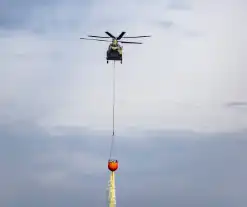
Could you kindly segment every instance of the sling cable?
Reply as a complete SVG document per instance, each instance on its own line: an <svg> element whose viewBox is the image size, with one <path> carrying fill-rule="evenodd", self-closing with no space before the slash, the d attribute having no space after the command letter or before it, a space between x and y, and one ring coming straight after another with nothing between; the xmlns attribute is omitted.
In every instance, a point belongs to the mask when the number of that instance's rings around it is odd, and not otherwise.
<svg viewBox="0 0 247 207"><path fill-rule="evenodd" d="M114 146L115 136L115 84L116 80L115 69L115 62L114 60L113 71L113 85L112 104L112 133L110 149L110 154L108 162L108 168L110 172L110 178L108 184L108 207L116 207L116 203L115 180L115 172L118 168L118 160L114 159L112 159L112 154Z"/></svg>

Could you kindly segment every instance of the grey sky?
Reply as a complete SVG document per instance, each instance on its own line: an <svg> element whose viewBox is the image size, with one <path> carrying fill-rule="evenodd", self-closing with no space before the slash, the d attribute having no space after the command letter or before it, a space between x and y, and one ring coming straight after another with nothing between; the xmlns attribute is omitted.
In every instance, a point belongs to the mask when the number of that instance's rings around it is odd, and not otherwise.
<svg viewBox="0 0 247 207"><path fill-rule="evenodd" d="M224 106L227 102L240 101L246 101L246 87L245 74L246 62L244 57L246 34L246 27L243 21L246 13L244 9L246 5L244 1L224 1L218 0L218 4L213 5L206 1L195 1L181 2L181 5L189 5L191 9L180 9L170 8L175 2L163 1L152 4L148 1L130 1L122 5L120 10L117 1L110 3L95 0L90 2L66 1L50 3L34 3L24 8L23 12L29 15L28 20L23 21L18 17L23 23L11 30L2 28L0 41L1 49L1 102L4 106L4 114L17 120L19 116L34 119L42 125L47 127L63 125L81 125L92 128L103 128L109 130L110 122L109 115L111 111L111 78L112 73L104 58L107 43L80 41L79 37L89 34L103 35L106 29L116 35L125 29L129 35L150 34L154 36L150 39L146 39L144 45L125 45L124 50L125 64L118 65L117 76L117 85L118 127L124 130L129 127L148 128L186 129L200 131L235 131L245 129L247 123L246 114L235 110L230 110ZM11 13L5 13L3 20L12 18ZM154 55L153 51L163 51ZM172 24L167 28L167 23ZM21 7L18 12L22 11Z"/></svg>
<svg viewBox="0 0 247 207"><path fill-rule="evenodd" d="M117 154L120 164L117 174L117 194L119 206L124 206L132 204L143 206L167 206L204 206L245 206L247 201L245 195L247 183L245 177L247 170L245 165L247 157L246 150L247 145L246 138L246 133L226 134L202 134L190 132L164 132L154 135L150 132L141 139L133 139L133 137L117 137L116 144ZM30 123L15 123L1 127L1 177L1 206L29 206L78 206L85 205L102 206L106 202L105 191L108 175L106 167L108 155L110 137L91 134L83 130L67 129L65 135L49 135L45 130Z"/></svg>
<svg viewBox="0 0 247 207"><path fill-rule="evenodd" d="M35 1L26 0L21 2L16 0L2 0L0 4L1 8L0 17L0 27L6 29L17 29L26 28L26 24L28 23L33 11L36 7L48 6L51 5L57 1L53 0L51 4L51 1L43 0L33 0Z"/></svg>
<svg viewBox="0 0 247 207"><path fill-rule="evenodd" d="M8 207L47 206L103 206L106 202L105 190L108 177L107 167L111 130L111 114L112 66L106 64L105 53L108 45L103 43L80 41L80 37L89 34L104 35L104 31L108 30L117 35L124 29L128 35L152 35L151 39L145 39L143 45L124 45L124 64L117 64L117 87L116 116L117 140L114 153L121 163L117 175L117 197L119 206L130 206L209 207L243 207L247 205L246 194L247 124L246 107L239 107L247 102L246 68L247 64L245 56L247 45L246 2L241 0L159 1L155 3L145 0L112 1L55 1L44 1L4 1L0 1L0 100L0 206Z"/></svg>

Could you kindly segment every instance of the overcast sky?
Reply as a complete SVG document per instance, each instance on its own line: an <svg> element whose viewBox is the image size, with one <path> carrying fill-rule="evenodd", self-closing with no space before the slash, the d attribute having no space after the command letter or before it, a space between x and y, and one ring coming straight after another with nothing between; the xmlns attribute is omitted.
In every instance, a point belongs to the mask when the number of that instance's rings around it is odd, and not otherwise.
<svg viewBox="0 0 247 207"><path fill-rule="evenodd" d="M78 39L89 34L102 35L108 30L116 36L125 30L129 36L138 35L152 35L152 38L142 39L144 45L124 45L124 57L123 64L116 63L116 119L117 139L115 152L120 162L120 167L117 177L117 195L119 206L158 206L245 207L247 203L246 195L247 127L247 63L246 59L247 39L247 2L243 0L203 0L197 1L169 0L161 1L133 0L119 1L79 0L62 1L35 0L31 1L1 0L0 5L0 148L1 159L0 188L0 204L7 207L46 206L101 206L106 204L105 190L108 178L107 163L110 142L112 90L112 64L106 64L105 55L108 44L101 42L85 41Z"/></svg>

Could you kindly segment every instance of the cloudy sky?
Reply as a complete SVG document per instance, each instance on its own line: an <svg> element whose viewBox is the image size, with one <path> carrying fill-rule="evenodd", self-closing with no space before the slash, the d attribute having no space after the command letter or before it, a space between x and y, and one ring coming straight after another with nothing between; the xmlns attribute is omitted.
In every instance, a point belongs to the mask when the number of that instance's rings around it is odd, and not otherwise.
<svg viewBox="0 0 247 207"><path fill-rule="evenodd" d="M109 153L111 123L112 83L112 64L106 64L105 55L108 43L85 41L78 39L89 34L102 35L108 30L117 36L121 31L126 31L128 35L153 35L148 39L143 39L144 45L124 45L124 64L116 64L116 117L117 139L115 153L121 163L117 178L117 195L119 206L180 206L245 207L247 203L246 195L247 127L247 71L246 51L247 47L247 2L243 0L190 0L158 0L154 2L145 0L108 1L90 0L60 0L25 0L21 2L16 0L1 0L0 5L0 150L1 169L0 178L0 205L8 207L51 206L101 206L106 204L105 190L108 176L106 166Z"/></svg>

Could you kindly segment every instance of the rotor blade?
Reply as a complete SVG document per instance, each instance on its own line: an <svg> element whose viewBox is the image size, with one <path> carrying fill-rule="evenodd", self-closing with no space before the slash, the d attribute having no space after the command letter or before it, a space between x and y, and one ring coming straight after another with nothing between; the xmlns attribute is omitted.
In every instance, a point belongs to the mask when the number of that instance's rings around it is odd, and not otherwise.
<svg viewBox="0 0 247 207"><path fill-rule="evenodd" d="M110 33L108 31L104 32L112 38L115 39L117 38L115 37Z"/></svg>
<svg viewBox="0 0 247 207"><path fill-rule="evenodd" d="M81 39L88 40L101 41L107 42L111 42L113 41L105 40L97 39L83 38L79 38Z"/></svg>
<svg viewBox="0 0 247 207"><path fill-rule="evenodd" d="M125 37L122 38L139 38L150 37L152 36L129 36Z"/></svg>
<svg viewBox="0 0 247 207"><path fill-rule="evenodd" d="M123 41L117 41L121 43L134 44L144 44L140 42L135 42Z"/></svg>
<svg viewBox="0 0 247 207"><path fill-rule="evenodd" d="M101 38L111 38L109 37L104 37L100 36L88 35L88 37Z"/></svg>
<svg viewBox="0 0 247 207"><path fill-rule="evenodd" d="M124 36L126 32L122 32L117 38L117 40L119 40Z"/></svg>

